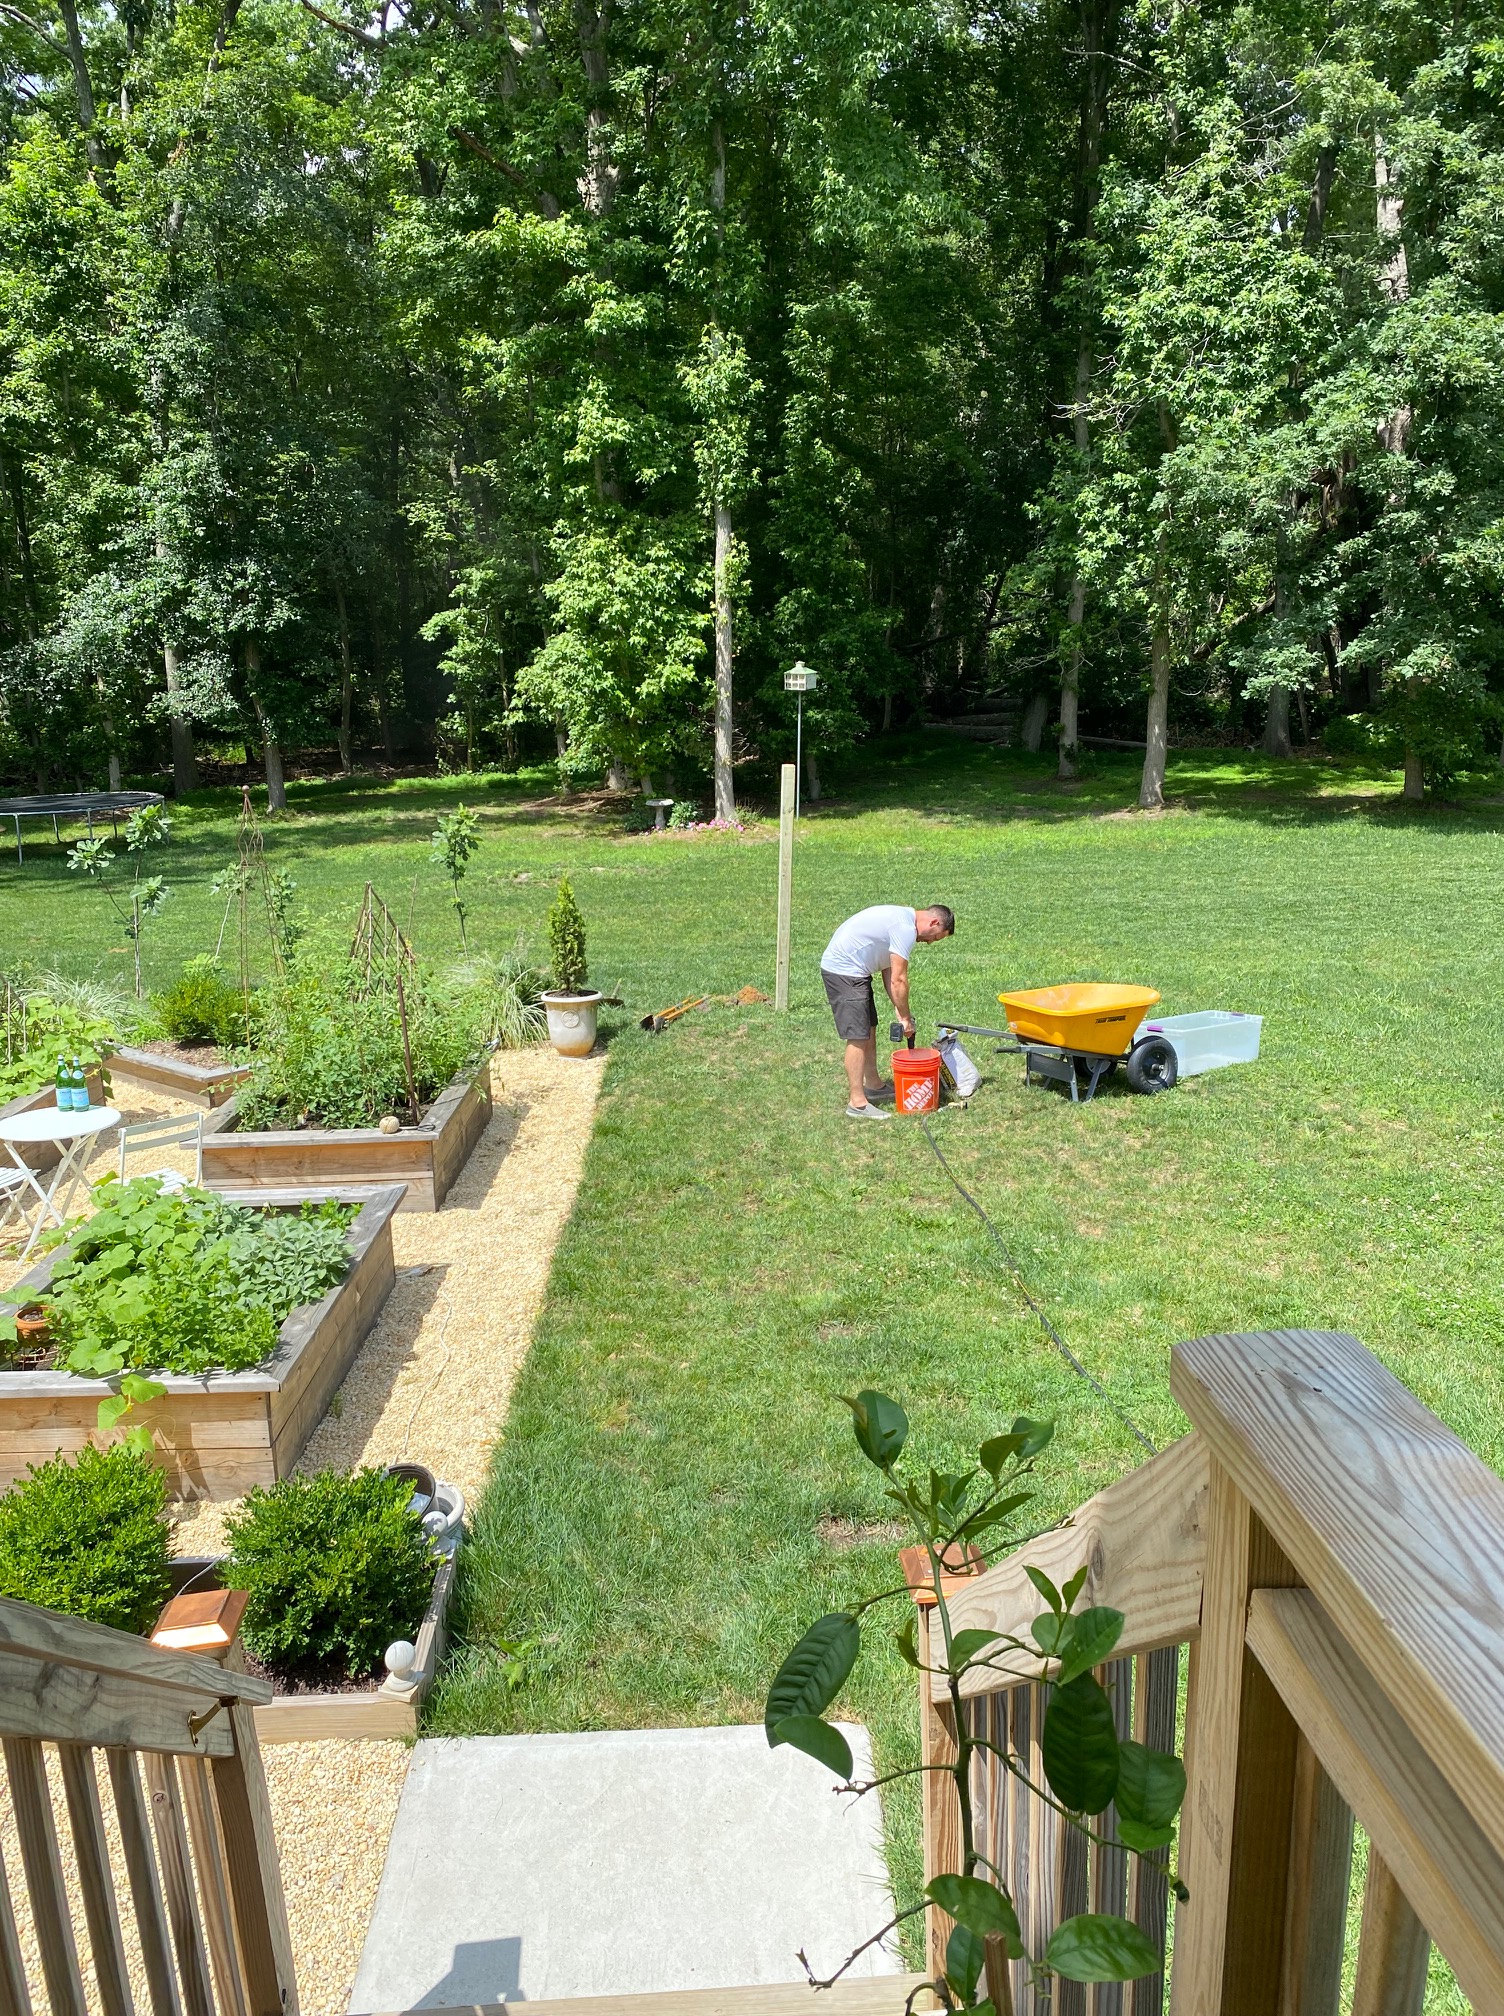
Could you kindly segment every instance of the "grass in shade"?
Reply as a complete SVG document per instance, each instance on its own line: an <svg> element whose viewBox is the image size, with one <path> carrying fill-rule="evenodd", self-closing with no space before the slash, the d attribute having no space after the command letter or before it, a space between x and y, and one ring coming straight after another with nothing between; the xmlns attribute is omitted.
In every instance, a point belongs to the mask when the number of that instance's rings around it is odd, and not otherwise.
<svg viewBox="0 0 1504 2016"><path fill-rule="evenodd" d="M1055 1417L1059 1433L1041 1473L1037 1520L1058 1516L1142 1456L1127 1430L1066 1367L1017 1297L914 1126L849 1124L816 962L832 926L869 901L950 902L960 920L954 941L916 951L913 996L923 1033L939 1018L994 1023L999 989L1075 979L1150 983L1167 1013L1226 1006L1265 1016L1263 1058L1146 1100L1116 1086L1076 1109L977 1045L984 1090L935 1124L955 1167L1003 1228L1033 1289L1099 1381L1158 1445L1183 1431L1166 1379L1170 1345L1202 1332L1302 1325L1351 1329L1497 1469L1504 1454L1504 997L1497 978L1504 802L1480 788L1447 807L1403 807L1394 778L1360 768L1193 751L1171 760L1169 813L1136 815L1132 759L1103 759L1076 789L1056 786L1043 760L925 735L871 755L802 826L796 863L793 1012L715 1006L651 1038L634 1017L688 994L772 985L776 853L769 825L745 837L625 836L597 810L551 804L545 778L293 788L294 817L267 836L312 914L350 922L369 877L434 958L458 957L453 920L426 849L435 814L463 797L481 812L485 841L466 884L472 946L541 945L554 879L568 868L587 919L593 980L624 989L630 1010L605 1019L611 1058L584 1181L464 1561L460 1647L429 1715L440 1733L716 1722L758 1717L769 1676L810 1618L894 1578L884 1505L835 1395L871 1383L905 1402L919 1458L953 1466L1018 1411ZM6 943L82 973L113 961L99 903L48 848L0 877ZM147 943L153 985L212 940L219 918L207 884L231 851L227 800L187 807L167 871L177 893ZM872 1725L880 1765L914 1754L913 1678L877 1632L845 1707ZM916 1801L899 1791L885 1811L900 1894L920 1876ZM501 1645L537 1640L516 1686Z"/></svg>

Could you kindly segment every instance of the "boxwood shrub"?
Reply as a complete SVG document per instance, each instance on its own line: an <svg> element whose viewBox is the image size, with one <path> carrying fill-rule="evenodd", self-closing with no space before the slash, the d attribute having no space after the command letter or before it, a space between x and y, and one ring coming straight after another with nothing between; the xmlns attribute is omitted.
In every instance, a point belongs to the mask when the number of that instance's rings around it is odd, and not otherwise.
<svg viewBox="0 0 1504 2016"><path fill-rule="evenodd" d="M0 1498L0 1594L140 1634L150 1627L169 1593L169 1536L164 1475L148 1458L122 1443L103 1451L87 1446L74 1461L61 1455L37 1467Z"/></svg>
<svg viewBox="0 0 1504 2016"><path fill-rule="evenodd" d="M286 1478L270 1487L253 1487L241 1511L226 1519L231 1549L224 1582L249 1593L242 1635L251 1654L276 1672L361 1677L375 1672L389 1643L416 1635L437 1568L433 1546L410 1508L411 1485L373 1468L347 1474L332 1471Z"/></svg>

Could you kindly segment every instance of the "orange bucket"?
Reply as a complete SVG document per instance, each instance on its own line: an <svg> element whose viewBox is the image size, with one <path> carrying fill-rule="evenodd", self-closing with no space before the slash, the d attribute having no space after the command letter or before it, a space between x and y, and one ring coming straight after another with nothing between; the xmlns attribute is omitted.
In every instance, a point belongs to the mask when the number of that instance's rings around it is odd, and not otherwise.
<svg viewBox="0 0 1504 2016"><path fill-rule="evenodd" d="M942 1061L939 1051L932 1048L895 1050L892 1057L896 1112L914 1114L936 1110L940 1102L940 1080Z"/></svg>

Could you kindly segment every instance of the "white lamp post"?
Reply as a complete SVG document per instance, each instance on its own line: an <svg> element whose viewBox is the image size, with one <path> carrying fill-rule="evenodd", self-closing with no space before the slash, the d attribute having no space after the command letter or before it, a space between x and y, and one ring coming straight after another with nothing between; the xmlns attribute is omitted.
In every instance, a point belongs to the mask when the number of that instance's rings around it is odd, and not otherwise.
<svg viewBox="0 0 1504 2016"><path fill-rule="evenodd" d="M796 766L795 817L799 817L799 800L802 783L802 714L805 694L817 690L817 674L799 661L784 674L784 688L798 695L798 706L796 736Z"/></svg>

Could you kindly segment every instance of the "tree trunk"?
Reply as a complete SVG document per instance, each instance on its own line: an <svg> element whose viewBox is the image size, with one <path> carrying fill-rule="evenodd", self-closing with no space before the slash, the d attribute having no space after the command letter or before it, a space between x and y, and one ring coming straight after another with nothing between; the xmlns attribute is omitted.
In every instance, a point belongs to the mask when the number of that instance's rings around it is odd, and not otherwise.
<svg viewBox="0 0 1504 2016"><path fill-rule="evenodd" d="M607 788L614 793L625 793L631 789L630 778L625 765L619 757L613 756L610 761L607 779Z"/></svg>
<svg viewBox="0 0 1504 2016"><path fill-rule="evenodd" d="M276 731L256 689L255 682L260 670L259 648L253 639L247 639L245 646L245 664L252 702L261 735L266 786L268 813L285 812L287 807L282 757Z"/></svg>
<svg viewBox="0 0 1504 2016"><path fill-rule="evenodd" d="M812 749L806 748L804 755L806 782L805 797L812 803L820 802L820 782L815 754Z"/></svg>
<svg viewBox="0 0 1504 2016"><path fill-rule="evenodd" d="M714 781L715 818L731 822L736 818L733 770L733 638L730 576L732 531L730 511L724 503L717 503L715 511L715 686Z"/></svg>
<svg viewBox="0 0 1504 2016"><path fill-rule="evenodd" d="M109 166L109 152L101 142L96 126L96 107L74 0L59 0L70 64L74 78L77 117L80 130L84 134L86 153L92 173L97 173Z"/></svg>
<svg viewBox="0 0 1504 2016"><path fill-rule="evenodd" d="M569 743L569 736L567 726L562 722L555 719L553 726L556 742L556 751L557 757L561 763L567 754Z"/></svg>
<svg viewBox="0 0 1504 2016"><path fill-rule="evenodd" d="M1106 49L1116 9L1114 0L1081 0L1082 43L1086 61L1080 119L1076 188L1076 231L1084 266L1085 250L1094 235L1107 97ZM1079 686L1084 654L1081 639L1086 599L1086 585L1078 566L1073 575L1068 606L1070 641L1061 671L1058 778L1069 780L1078 774ZM1091 329L1084 310L1078 341L1072 418L1075 450L1084 464L1091 448L1087 406L1090 394L1093 355Z"/></svg>
<svg viewBox="0 0 1504 2016"><path fill-rule="evenodd" d="M352 769L353 667L346 600L342 584L336 580L335 589L339 626L341 667L340 721L336 732L342 772L348 775Z"/></svg>
<svg viewBox="0 0 1504 2016"><path fill-rule="evenodd" d="M1084 655L1080 640L1080 627L1084 619L1086 592L1085 580L1078 573L1073 580L1068 620L1074 634L1062 669L1060 703L1060 743L1057 776L1062 779L1074 779L1078 774L1078 756L1079 684Z"/></svg>
<svg viewBox="0 0 1504 2016"><path fill-rule="evenodd" d="M1269 690L1268 707L1263 742L1264 752L1272 757L1289 758L1292 754L1290 731L1290 689L1283 685L1276 685Z"/></svg>
<svg viewBox="0 0 1504 2016"><path fill-rule="evenodd" d="M40 628L39 611L33 557L21 470L19 464L10 458L0 458L6 488L11 498L24 597L27 636L34 639Z"/></svg>
<svg viewBox="0 0 1504 2016"><path fill-rule="evenodd" d="M1049 696L1042 691L1032 695L1025 709L1021 726L1021 745L1028 753L1039 753L1049 712Z"/></svg>
<svg viewBox="0 0 1504 2016"><path fill-rule="evenodd" d="M1146 730L1146 749L1138 803L1143 810L1163 808L1167 747L1168 702L1171 664L1170 642L1163 614L1156 616L1151 642L1152 681L1148 706Z"/></svg>
<svg viewBox="0 0 1504 2016"><path fill-rule="evenodd" d="M1403 798L1412 801L1422 801L1424 793L1424 783L1421 759L1413 749L1406 747L1404 761Z"/></svg>
<svg viewBox="0 0 1504 2016"><path fill-rule="evenodd" d="M166 687L168 699L174 793L179 798L198 788L198 774L192 727L177 702L180 687L178 654L175 646L165 641L162 648Z"/></svg>
<svg viewBox="0 0 1504 2016"><path fill-rule="evenodd" d="M107 702L102 677L96 677L96 692L100 709L100 716L107 743L108 789L117 793L122 789L122 773L117 736L113 714Z"/></svg>

